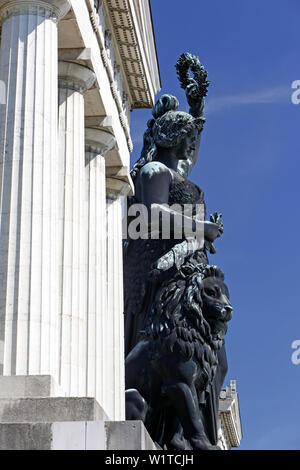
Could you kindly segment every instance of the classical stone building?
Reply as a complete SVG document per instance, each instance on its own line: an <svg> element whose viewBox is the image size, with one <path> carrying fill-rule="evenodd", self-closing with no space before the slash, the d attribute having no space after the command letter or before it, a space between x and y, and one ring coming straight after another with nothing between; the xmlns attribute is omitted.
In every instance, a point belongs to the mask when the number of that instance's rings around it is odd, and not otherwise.
<svg viewBox="0 0 300 470"><path fill-rule="evenodd" d="M132 193L133 187L129 171L132 146L130 135L130 111L135 108L152 108L160 82L149 0L0 0L1 45L0 50L0 82L1 86L0 113L0 428L0 449L153 449L153 444L140 422L125 422L124 392L122 251L121 214L122 198Z"/></svg>
<svg viewBox="0 0 300 470"><path fill-rule="evenodd" d="M223 450L229 450L233 447L239 447L242 436L242 430L238 394L236 388L236 381L231 379L230 385L221 391L219 405L219 438L218 445Z"/></svg>
<svg viewBox="0 0 300 470"><path fill-rule="evenodd" d="M152 107L160 83L149 1L141 0L0 0L1 40L0 81L6 92L6 98L1 105L0 124L0 189L0 260L0 395L11 400L1 402L1 421L62 421L95 419L97 413L114 421L124 420L124 389L121 203L123 197L133 192L129 171L132 144L130 134L130 111L134 108ZM30 415L28 397L39 397L42 402L34 407L40 410L36 415ZM88 404L66 401L67 397L88 397L97 401ZM5 428L2 424L0 447L5 448ZM65 397L64 401L53 408L55 397ZM74 407L83 412L76 417L72 411ZM56 411L47 417L47 406ZM7 416L8 407L14 411Z"/></svg>

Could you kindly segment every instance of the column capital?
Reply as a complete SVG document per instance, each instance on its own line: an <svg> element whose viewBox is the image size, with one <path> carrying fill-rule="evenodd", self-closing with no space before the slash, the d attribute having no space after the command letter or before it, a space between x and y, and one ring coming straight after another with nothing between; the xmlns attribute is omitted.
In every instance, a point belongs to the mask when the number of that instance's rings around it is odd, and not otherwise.
<svg viewBox="0 0 300 470"><path fill-rule="evenodd" d="M130 175L129 169L126 167L106 167L106 193L107 199L110 199L114 200L121 197L130 196L134 194L134 187L133 182Z"/></svg>
<svg viewBox="0 0 300 470"><path fill-rule="evenodd" d="M58 83L60 88L74 89L72 90L77 91L83 94L95 83L96 77L93 71L86 67L81 65L70 62L60 61L58 63Z"/></svg>
<svg viewBox="0 0 300 470"><path fill-rule="evenodd" d="M19 15L23 13L29 13L33 15L37 14L41 16L47 16L51 18L55 18L58 22L67 14L71 7L70 0L0 0L0 19L1 23L4 19L14 15Z"/></svg>
<svg viewBox="0 0 300 470"><path fill-rule="evenodd" d="M105 157L108 151L109 151L115 146L116 140L114 136L110 133L106 131L98 129L90 128L85 128L85 143L86 151Z"/></svg>

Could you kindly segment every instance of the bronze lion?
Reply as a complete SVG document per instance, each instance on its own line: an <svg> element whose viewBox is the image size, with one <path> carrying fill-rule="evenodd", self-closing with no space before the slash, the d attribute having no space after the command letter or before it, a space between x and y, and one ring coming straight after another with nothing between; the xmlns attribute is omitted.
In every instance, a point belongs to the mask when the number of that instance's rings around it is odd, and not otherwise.
<svg viewBox="0 0 300 470"><path fill-rule="evenodd" d="M207 406L208 395L215 380L219 381L217 389L221 387L227 371L227 365L224 347L224 337L227 331L227 323L232 317L232 308L227 287L224 282L224 274L218 267L202 264L195 265L187 261L172 279L163 283L157 293L146 328L141 333L141 339L126 358L126 407L127 419L142 419L152 438L161 449L217 449L216 443L209 436L204 417Z"/></svg>

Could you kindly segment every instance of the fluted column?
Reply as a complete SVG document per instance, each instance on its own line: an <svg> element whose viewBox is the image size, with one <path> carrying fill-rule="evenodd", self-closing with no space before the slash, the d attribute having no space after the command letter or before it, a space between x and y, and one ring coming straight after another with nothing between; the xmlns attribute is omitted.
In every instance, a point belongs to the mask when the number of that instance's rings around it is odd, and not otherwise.
<svg viewBox="0 0 300 470"><path fill-rule="evenodd" d="M25 0L0 0L1 38L0 61L0 79L6 86L6 105L1 105L0 122L0 357L1 373L5 375L50 374L57 376L56 330L57 326L57 303L55 265L56 170L57 148L57 59L57 22L70 10L70 2L66 0L29 1Z"/></svg>
<svg viewBox="0 0 300 470"><path fill-rule="evenodd" d="M114 136L107 132L96 129L86 128L85 134L86 154L86 178L87 184L86 189L87 219L85 225L88 232L88 275L87 279L88 291L88 305L87 364L87 396L95 396L110 418L110 411L107 405L114 391L108 385L113 368L110 372L104 367L108 354L106 347L106 338L110 320L107 310L106 279L107 252L106 247L106 198L105 175L105 155L111 149L115 142ZM108 377L104 376L107 371Z"/></svg>
<svg viewBox="0 0 300 470"><path fill-rule="evenodd" d="M59 293L60 349L60 373L59 382L68 395L73 396L87 395L87 299L87 251L88 245L87 232L85 224L85 156L84 111L84 93L91 87L95 80L95 74L87 68L80 65L59 61L59 150L58 173L58 199L59 203L57 228L58 232Z"/></svg>
<svg viewBox="0 0 300 470"><path fill-rule="evenodd" d="M119 179L107 168L106 190L107 202L107 291L106 327L107 329L106 340L106 352L107 356L105 362L106 371L105 375L108 381L107 387L115 392L107 397L108 402L107 407L109 415L113 420L121 420L125 418L125 387L124 352L123 281L122 227L122 202L123 198L131 189L130 185L121 179Z"/></svg>

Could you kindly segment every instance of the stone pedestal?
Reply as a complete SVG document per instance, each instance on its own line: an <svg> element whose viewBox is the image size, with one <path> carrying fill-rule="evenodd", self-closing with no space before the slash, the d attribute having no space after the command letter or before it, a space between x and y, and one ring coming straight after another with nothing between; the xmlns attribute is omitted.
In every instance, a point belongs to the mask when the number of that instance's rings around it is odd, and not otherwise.
<svg viewBox="0 0 300 470"><path fill-rule="evenodd" d="M55 264L56 254L55 232L56 216L56 198L57 120L58 109L57 102L57 23L68 11L71 5L68 0L47 0L38 2L23 0L0 0L1 38L0 61L0 79L6 86L6 104L1 105L0 124L0 260L0 373L5 375L50 374L56 376L58 361L56 345L57 317L57 297Z"/></svg>
<svg viewBox="0 0 300 470"><path fill-rule="evenodd" d="M103 409L94 398L52 397L53 392L58 393L59 387L50 376L13 376L0 378L0 450L155 450L155 446L142 423L137 421L124 422L120 421L109 421Z"/></svg>
<svg viewBox="0 0 300 470"><path fill-rule="evenodd" d="M141 422L137 421L126 422L92 421L79 421L75 422L21 423L0 423L0 446L1 450L124 450L128 451L133 450L157 450L147 431Z"/></svg>
<svg viewBox="0 0 300 470"><path fill-rule="evenodd" d="M85 202L86 191L85 184L85 139L84 116L84 94L92 85L95 79L94 73L87 68L77 64L59 61L59 148L58 171L58 242L59 294L59 353L60 359L59 382L69 396L83 396L87 394L87 325L88 321L87 304L87 283L88 233L86 223L86 212L87 208Z"/></svg>

